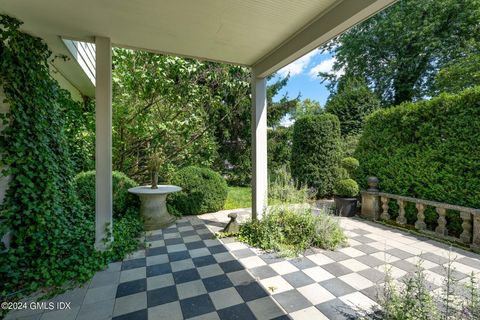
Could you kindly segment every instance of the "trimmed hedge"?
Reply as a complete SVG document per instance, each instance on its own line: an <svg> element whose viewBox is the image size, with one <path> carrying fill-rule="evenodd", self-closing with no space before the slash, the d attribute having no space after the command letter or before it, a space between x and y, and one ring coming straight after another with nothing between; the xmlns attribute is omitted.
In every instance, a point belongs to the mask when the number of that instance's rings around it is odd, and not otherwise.
<svg viewBox="0 0 480 320"><path fill-rule="evenodd" d="M292 127L278 127L277 129L268 129L268 142L267 146L268 150L268 168L270 176L285 166L289 169L290 167L291 152L292 136Z"/></svg>
<svg viewBox="0 0 480 320"><path fill-rule="evenodd" d="M133 208L139 209L140 203L138 196L129 193L127 189L138 186L136 182L122 173L114 170L112 176L113 192L113 212L114 218L120 218L126 213L128 209ZM77 194L88 215L95 215L95 170L91 171L83 172L75 176L75 182Z"/></svg>
<svg viewBox="0 0 480 320"><path fill-rule="evenodd" d="M291 166L292 175L294 179L301 183L306 183L309 187L313 187L317 189L317 197L324 197L333 195L333 185L338 177L339 171L338 165L341 151L340 134L340 124L338 119L335 115L327 114L305 116L297 120L294 125L292 142L293 140Z"/></svg>
<svg viewBox="0 0 480 320"><path fill-rule="evenodd" d="M443 202L480 209L480 86L455 95L444 94L431 100L414 103L407 103L393 108L377 111L368 118L355 155L361 161L356 176L357 180L361 186L366 187L367 176L377 176L380 180L380 189L385 192ZM453 234L458 233L459 223L458 214L449 214L450 228ZM435 221L436 215L432 212L426 219L431 228ZM414 212L407 216L411 224L416 218Z"/></svg>
<svg viewBox="0 0 480 320"><path fill-rule="evenodd" d="M176 215L192 215L218 211L223 209L224 204L227 197L228 190L226 181L220 174L210 169L197 167L193 166L189 166L182 169L175 173L171 181L172 184L182 187L182 191L169 195L168 201L169 207Z"/></svg>

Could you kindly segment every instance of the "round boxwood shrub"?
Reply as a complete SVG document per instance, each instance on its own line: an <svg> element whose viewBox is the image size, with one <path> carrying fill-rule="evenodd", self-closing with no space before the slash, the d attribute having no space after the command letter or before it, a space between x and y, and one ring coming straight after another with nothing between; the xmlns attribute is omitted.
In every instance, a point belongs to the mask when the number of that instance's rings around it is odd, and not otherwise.
<svg viewBox="0 0 480 320"><path fill-rule="evenodd" d="M182 187L182 191L177 193L171 194L168 199L169 208L176 214L185 215L193 215L222 210L228 193L227 184L224 178L218 173L210 169L197 167L193 166L189 166L182 169L175 173L171 181L172 184Z"/></svg>
<svg viewBox="0 0 480 320"><path fill-rule="evenodd" d="M346 157L341 160L341 167L345 169L350 175L354 173L355 171L359 166L359 161L356 159L352 157Z"/></svg>
<svg viewBox="0 0 480 320"><path fill-rule="evenodd" d="M128 189L139 185L134 181L121 172L113 171L112 177L113 197L113 214L115 219L121 217L131 208L139 208L140 202L137 196L129 193ZM95 215L95 172L93 169L92 171L82 172L77 175L74 179L78 196L89 215Z"/></svg>
<svg viewBox="0 0 480 320"><path fill-rule="evenodd" d="M352 179L348 178L349 179L341 179L336 182L334 186L334 194L341 197L354 197L358 195L359 191L359 187L356 181Z"/></svg>
<svg viewBox="0 0 480 320"><path fill-rule="evenodd" d="M339 174L339 170L338 166L340 158L341 149L340 138L340 126L338 118L334 115L330 114L323 114L319 115L309 115L296 120L293 128L291 170L293 178L300 183L305 183L310 187L314 187L317 191L317 197L322 197L331 196L333 192L333 186Z"/></svg>

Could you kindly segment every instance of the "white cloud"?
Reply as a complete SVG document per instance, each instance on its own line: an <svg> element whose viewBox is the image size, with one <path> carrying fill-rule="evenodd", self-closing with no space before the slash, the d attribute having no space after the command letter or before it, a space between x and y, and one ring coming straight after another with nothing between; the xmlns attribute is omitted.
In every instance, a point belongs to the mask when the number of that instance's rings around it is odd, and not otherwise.
<svg viewBox="0 0 480 320"><path fill-rule="evenodd" d="M315 79L316 79L319 72L328 73L333 73L338 77L344 74L344 70L343 69L336 71L333 70L333 66L336 61L336 57L335 59L334 57L323 61L312 68L309 72L309 76Z"/></svg>
<svg viewBox="0 0 480 320"><path fill-rule="evenodd" d="M295 76L301 74L308 66L313 58L317 55L321 54L320 50L316 49L307 54L288 65L278 71L278 74L283 77L288 76L286 75L290 74L290 76Z"/></svg>

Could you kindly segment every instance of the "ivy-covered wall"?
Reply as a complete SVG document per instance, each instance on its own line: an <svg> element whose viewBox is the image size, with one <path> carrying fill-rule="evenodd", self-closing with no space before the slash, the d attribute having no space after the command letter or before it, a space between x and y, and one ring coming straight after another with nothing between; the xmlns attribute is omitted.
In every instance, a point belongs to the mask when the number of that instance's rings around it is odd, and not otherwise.
<svg viewBox="0 0 480 320"><path fill-rule="evenodd" d="M5 222L1 225L12 231L11 248L5 253L0 253L0 296L10 299L44 288L59 287L70 281L81 282L86 280L105 263L105 256L94 249L94 222L86 218L86 214L78 199L73 185L74 165L69 148L66 115L76 104L66 90L62 89L51 76L48 62L50 55L48 48L41 40L19 31L20 22L7 16L0 15L0 85L3 89L5 102L10 110L0 118L4 128L0 133L0 156L3 176L12 176L3 202L0 206L0 218Z"/></svg>

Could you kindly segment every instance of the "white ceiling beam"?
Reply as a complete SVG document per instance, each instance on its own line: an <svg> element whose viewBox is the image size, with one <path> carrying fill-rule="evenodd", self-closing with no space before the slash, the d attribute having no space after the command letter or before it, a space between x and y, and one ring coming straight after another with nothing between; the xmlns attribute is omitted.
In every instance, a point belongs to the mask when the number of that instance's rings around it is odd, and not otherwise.
<svg viewBox="0 0 480 320"><path fill-rule="evenodd" d="M265 77L271 74L339 35L355 25L367 19L373 15L394 3L397 0L344 0L324 14L318 17L304 28L295 34L277 48L254 63L252 67L255 73L259 77Z"/></svg>

